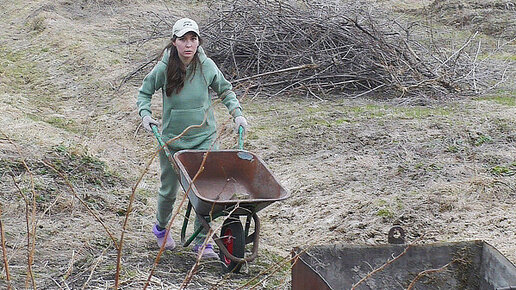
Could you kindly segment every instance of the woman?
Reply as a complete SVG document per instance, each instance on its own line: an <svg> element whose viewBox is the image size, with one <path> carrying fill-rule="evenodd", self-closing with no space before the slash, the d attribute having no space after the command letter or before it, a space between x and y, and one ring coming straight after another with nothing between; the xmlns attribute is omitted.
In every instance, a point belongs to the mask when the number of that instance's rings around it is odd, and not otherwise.
<svg viewBox="0 0 516 290"><path fill-rule="evenodd" d="M139 91L137 103L139 114L142 118L142 125L148 131L152 132L151 126L160 124L152 118L151 105L151 98L155 91L162 89L163 103L162 122L163 120L162 135L165 142L179 135L188 127L192 125L203 125L189 130L181 138L172 142L168 145L172 154L183 149L218 149L216 142L216 125L208 89L213 89L232 115L236 128L243 127L245 132L247 128L247 121L242 115L242 110L230 83L226 79L213 61L206 56L200 44L202 43L197 23L190 19L184 18L177 21L173 27L173 36L171 41L164 49L162 58L144 79ZM158 195L157 221L153 228L159 246L165 243L165 249L173 249L176 245L170 233L166 234L166 227L172 215L172 211L179 185L178 178L169 161L161 149L160 153L161 183ZM205 259L218 257L211 244L207 244L201 256ZM204 229L194 242L193 251L197 253L203 243L207 233ZM200 223L196 219L195 227L201 227Z"/></svg>

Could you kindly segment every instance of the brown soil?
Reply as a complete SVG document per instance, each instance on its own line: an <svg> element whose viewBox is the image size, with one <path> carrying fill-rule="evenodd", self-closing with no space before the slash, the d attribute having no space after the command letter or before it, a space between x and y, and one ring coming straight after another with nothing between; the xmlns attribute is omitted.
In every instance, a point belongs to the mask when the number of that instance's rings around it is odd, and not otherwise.
<svg viewBox="0 0 516 290"><path fill-rule="evenodd" d="M288 255L292 247L328 243L385 244L389 228L397 223L406 229L408 242L429 243L441 241L486 240L515 264L516 260L516 130L516 84L509 81L495 93L472 98L436 102L429 100L420 106L407 106L397 98L345 99L335 96L321 96L323 101L309 96L282 96L274 99L247 96L242 101L251 128L245 142L245 148L261 157L291 194L289 199L271 205L259 213L262 223L259 259L243 267L242 274L225 276L216 261L202 263L188 288L237 288L258 275L258 288L289 288L290 279L288 263L272 274L259 275ZM117 89L121 79L157 53L167 40L154 38L146 42L134 42L148 26L152 14L184 16L183 11L189 11L201 19L206 7L204 2L174 1L175 6L162 1L3 1L0 11L0 108L0 206L11 282L18 289L32 284L27 275L26 196L30 205L35 191L37 230L33 265L34 281L38 288L108 288L114 285L117 253L99 218L115 239L119 239L132 188L152 158L156 140L140 128L135 106L135 96L144 71ZM143 288L158 250L151 232L155 211L158 165L154 160L139 184L124 240L120 288ZM152 288L178 288L196 260L187 247L164 253L151 281ZM400 11L423 8L447 12L451 2L409 1L378 1ZM235 141L227 114L219 103L217 107L223 149L234 147ZM513 41L489 56L494 64L514 61L516 48ZM483 41L494 44L504 31L482 35ZM180 214L174 222L174 236L178 241L182 220ZM0 287L6 288L6 274L4 266L0 272ZM480 14L486 6L469 5ZM499 16L496 21L513 21L511 17ZM157 113L161 105L157 97L153 105ZM180 197L175 208L183 214L186 206L178 208Z"/></svg>

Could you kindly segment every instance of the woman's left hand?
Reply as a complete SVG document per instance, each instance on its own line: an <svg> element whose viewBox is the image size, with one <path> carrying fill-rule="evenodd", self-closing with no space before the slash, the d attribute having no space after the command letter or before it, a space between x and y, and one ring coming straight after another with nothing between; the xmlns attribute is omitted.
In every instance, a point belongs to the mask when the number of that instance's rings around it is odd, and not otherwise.
<svg viewBox="0 0 516 290"><path fill-rule="evenodd" d="M234 118L235 126L235 130L237 133L238 135L239 127L242 126L244 130L243 134L244 136L247 131L248 127L248 124L245 118L246 117L241 116L237 116L239 117Z"/></svg>

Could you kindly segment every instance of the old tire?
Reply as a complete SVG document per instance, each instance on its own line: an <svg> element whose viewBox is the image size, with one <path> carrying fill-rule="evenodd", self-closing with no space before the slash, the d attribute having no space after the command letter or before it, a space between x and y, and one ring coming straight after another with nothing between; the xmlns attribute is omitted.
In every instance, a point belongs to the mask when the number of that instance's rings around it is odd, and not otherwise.
<svg viewBox="0 0 516 290"><path fill-rule="evenodd" d="M225 220L221 229L221 237L222 242L229 253L238 258L243 258L245 249L245 240L243 228L239 218L230 216ZM219 255L222 262L222 267L225 272L231 272L238 273L242 265L242 264L233 261L227 257L220 251Z"/></svg>

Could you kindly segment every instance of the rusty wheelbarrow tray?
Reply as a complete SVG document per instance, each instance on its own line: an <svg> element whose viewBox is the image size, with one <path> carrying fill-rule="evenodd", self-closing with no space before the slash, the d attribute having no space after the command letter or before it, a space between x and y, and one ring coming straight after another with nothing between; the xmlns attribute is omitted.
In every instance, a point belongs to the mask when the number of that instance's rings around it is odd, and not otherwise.
<svg viewBox="0 0 516 290"><path fill-rule="evenodd" d="M361 289L439 289L516 290L516 268L512 263L493 247L485 242L476 240L463 242L427 244L423 245L385 245L373 246L351 245L339 245L317 246L306 250L295 248L292 255L300 255L292 269L292 289ZM380 270L368 276L373 270L381 267L398 255L400 256ZM362 283L355 285L364 277L368 277Z"/></svg>
<svg viewBox="0 0 516 290"><path fill-rule="evenodd" d="M194 233L186 240L185 239L187 225L192 207L206 231L210 229L210 222L219 216L228 216L223 223L221 231L221 238L214 234L213 239L220 249L220 255L225 271L238 272L242 264L254 260L257 255L260 224L256 213L272 203L288 198L289 194L281 185L259 157L250 152L242 150L218 150L214 151L200 150L183 150L173 154L174 164L178 173L181 185L187 194L189 201L181 234L182 245L187 247L200 232L201 228L196 229ZM249 243L253 243L252 254L244 258L245 245ZM241 216L246 216L245 231L240 221ZM248 234L252 219L254 223L254 233Z"/></svg>
<svg viewBox="0 0 516 290"><path fill-rule="evenodd" d="M257 212L273 202L285 199L289 196L288 192L284 189L259 157L250 152L242 150L219 150L215 151L199 150L183 150L174 154L174 161L178 168L181 184L185 191L191 186L188 192L188 197L197 214L207 215L235 209L233 215L247 215L251 212ZM193 183L191 183L200 166L206 154L206 160L202 171Z"/></svg>

